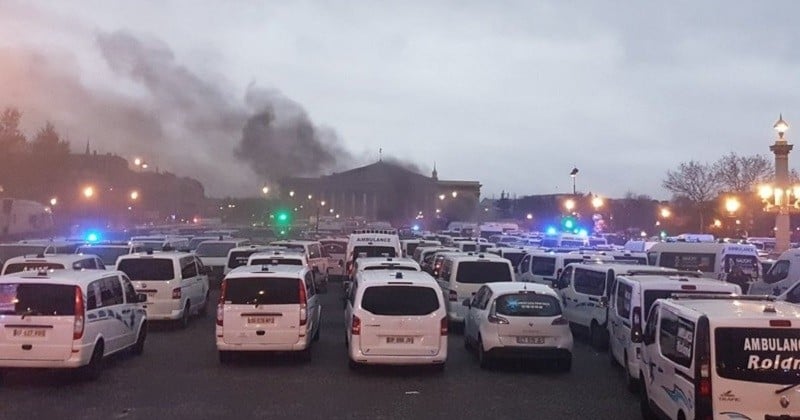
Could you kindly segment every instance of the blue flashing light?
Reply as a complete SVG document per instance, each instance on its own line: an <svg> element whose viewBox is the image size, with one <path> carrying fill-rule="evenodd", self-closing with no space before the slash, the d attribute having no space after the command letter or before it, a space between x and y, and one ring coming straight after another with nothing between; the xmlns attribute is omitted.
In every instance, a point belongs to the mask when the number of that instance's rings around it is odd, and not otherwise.
<svg viewBox="0 0 800 420"><path fill-rule="evenodd" d="M578 232L579 235L582 236L588 236L588 231L585 229L580 229Z"/></svg>
<svg viewBox="0 0 800 420"><path fill-rule="evenodd" d="M86 236L86 241L89 242L96 242L100 240L100 236L98 233L94 232L89 232Z"/></svg>
<svg viewBox="0 0 800 420"><path fill-rule="evenodd" d="M412 228L413 231L419 231L420 228L419 225L414 225Z"/></svg>
<svg viewBox="0 0 800 420"><path fill-rule="evenodd" d="M575 234L578 234L579 233L579 229L577 228L576 228L571 231Z"/></svg>
<svg viewBox="0 0 800 420"><path fill-rule="evenodd" d="M564 227L569 230L573 229L574 227L574 221L571 219L566 219L564 222Z"/></svg>
<svg viewBox="0 0 800 420"><path fill-rule="evenodd" d="M552 227L548 227L546 230L546 234L549 235L556 235L557 233L557 232L556 228Z"/></svg>

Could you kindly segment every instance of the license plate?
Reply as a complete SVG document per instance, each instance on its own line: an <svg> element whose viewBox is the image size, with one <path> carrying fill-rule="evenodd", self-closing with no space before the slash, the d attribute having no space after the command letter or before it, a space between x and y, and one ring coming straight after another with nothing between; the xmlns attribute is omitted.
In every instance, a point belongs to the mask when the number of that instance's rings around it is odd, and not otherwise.
<svg viewBox="0 0 800 420"><path fill-rule="evenodd" d="M387 344L413 344L415 338L411 337L407 337L401 336L398 337L392 336L386 338Z"/></svg>
<svg viewBox="0 0 800 420"><path fill-rule="evenodd" d="M516 340L518 344L536 344L541 345L545 344L545 337L525 336L517 336Z"/></svg>
<svg viewBox="0 0 800 420"><path fill-rule="evenodd" d="M42 338L46 337L46 330L42 329L14 329L12 333L14 337L29 338Z"/></svg>
<svg viewBox="0 0 800 420"><path fill-rule="evenodd" d="M247 323L250 324L274 324L275 322L275 318L273 317L248 317L247 319Z"/></svg>

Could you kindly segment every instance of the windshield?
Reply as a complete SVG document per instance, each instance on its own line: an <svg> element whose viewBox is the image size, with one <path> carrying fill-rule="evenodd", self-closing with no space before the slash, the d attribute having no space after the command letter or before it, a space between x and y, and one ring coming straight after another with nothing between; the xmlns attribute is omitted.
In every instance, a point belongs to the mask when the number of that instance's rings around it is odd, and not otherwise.
<svg viewBox="0 0 800 420"><path fill-rule="evenodd" d="M760 277L760 263L756 256L738 255L729 255L725 257L725 273L731 273L737 271L740 269L744 274L753 278L757 278Z"/></svg>
<svg viewBox="0 0 800 420"><path fill-rule="evenodd" d="M52 269L63 269L65 268L63 264L43 262L26 262L24 263L16 263L8 264L4 270L2 274L11 274L26 271L46 271Z"/></svg>
<svg viewBox="0 0 800 420"><path fill-rule="evenodd" d="M467 244L461 244L462 251L467 252L477 251L476 250L478 245L469 243Z"/></svg>
<svg viewBox="0 0 800 420"><path fill-rule="evenodd" d="M141 242L142 246L146 249L150 249L153 250L158 251L162 250L164 246L164 242L162 241L144 241L146 242Z"/></svg>
<svg viewBox="0 0 800 420"><path fill-rule="evenodd" d="M29 315L62 316L75 315L75 286L65 285L30 283L6 283L0 285L0 315Z"/></svg>
<svg viewBox="0 0 800 420"><path fill-rule="evenodd" d="M115 265L118 257L122 255L126 255L130 252L128 247L114 247L92 246L83 246L78 248L77 253L90 254L98 256L100 258L104 265Z"/></svg>
<svg viewBox="0 0 800 420"><path fill-rule="evenodd" d="M522 259L526 254L524 253L507 252L503 254L503 257L507 259L511 262L512 266L517 267L521 261Z"/></svg>
<svg viewBox="0 0 800 420"><path fill-rule="evenodd" d="M225 289L224 302L230 304L271 305L299 304L299 284L300 280L296 278L273 278L255 277L253 278L229 278L225 280Z"/></svg>
<svg viewBox="0 0 800 420"><path fill-rule="evenodd" d="M393 286L376 286L368 287L364 292L361 303L361 307L365 310L375 315L392 316L417 316L426 315L436 311L440 307L436 290L430 287L412 286Z"/></svg>
<svg viewBox="0 0 800 420"><path fill-rule="evenodd" d="M715 337L716 359L715 365L719 376L729 379L751 382L781 384L792 384L800 382L800 329L796 328L715 328L714 333Z"/></svg>
<svg viewBox="0 0 800 420"><path fill-rule="evenodd" d="M222 243L218 242L204 242L199 244L194 253L199 257L227 257L229 251L237 245L234 243L230 243L226 242Z"/></svg>
<svg viewBox="0 0 800 420"><path fill-rule="evenodd" d="M504 261L490 261L467 261L461 262L458 266L456 278L456 282L462 283L479 284L498 282L507 282L512 281L512 274L508 263Z"/></svg>
<svg viewBox="0 0 800 420"><path fill-rule="evenodd" d="M558 299L552 296L533 293L519 293L515 294L509 294L498 297L495 302L495 307L496 313L508 316L531 317L551 317L561 315L561 309Z"/></svg>
<svg viewBox="0 0 800 420"><path fill-rule="evenodd" d="M0 245L0 261L6 261L11 258L20 256L29 255L37 255L44 254L47 246L35 245Z"/></svg>
<svg viewBox="0 0 800 420"><path fill-rule="evenodd" d="M675 268L679 270L708 272L714 272L715 262L715 254L683 253L678 253L662 252L660 257L659 264L662 267Z"/></svg>
<svg viewBox="0 0 800 420"><path fill-rule="evenodd" d="M354 259L362 257L396 257L396 251L394 247L368 246L356 246L354 249Z"/></svg>
<svg viewBox="0 0 800 420"><path fill-rule="evenodd" d="M173 262L171 259L157 258L131 258L121 260L118 265L117 269L126 273L131 280L166 281L174 279L174 273Z"/></svg>

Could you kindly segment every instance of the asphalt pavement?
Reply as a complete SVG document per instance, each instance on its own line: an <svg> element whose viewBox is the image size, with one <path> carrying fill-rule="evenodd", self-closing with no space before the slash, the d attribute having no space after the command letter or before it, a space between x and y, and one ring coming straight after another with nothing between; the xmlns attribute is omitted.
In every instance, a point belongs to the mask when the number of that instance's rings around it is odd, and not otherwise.
<svg viewBox="0 0 800 420"><path fill-rule="evenodd" d="M13 371L0 388L0 419L311 419L315 418L350 419L639 419L637 398L626 390L621 370L610 366L607 353L594 351L584 340L576 339L572 372L560 374L547 363L504 363L491 371L480 370L474 355L465 350L462 335L450 332L447 366L444 373L422 368L370 368L352 371L348 368L344 337L340 284L332 284L329 293L321 295L323 306L323 323L321 339L313 349L313 360L307 363L289 355L250 354L224 366L219 364L214 339L214 311L210 310L207 318L196 318L185 331L166 325L152 325L142 357L120 355L109 361L100 379L87 383L64 371Z"/></svg>

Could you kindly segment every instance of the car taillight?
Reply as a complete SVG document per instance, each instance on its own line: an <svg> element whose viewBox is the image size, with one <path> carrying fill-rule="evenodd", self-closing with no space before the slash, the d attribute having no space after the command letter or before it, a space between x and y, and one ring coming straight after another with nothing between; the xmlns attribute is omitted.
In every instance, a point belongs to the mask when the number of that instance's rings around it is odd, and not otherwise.
<svg viewBox="0 0 800 420"><path fill-rule="evenodd" d="M569 323L563 316L559 316L552 321L551 325L568 325Z"/></svg>
<svg viewBox="0 0 800 420"><path fill-rule="evenodd" d="M307 316L307 301L306 290L304 282L301 279L298 283L298 288L300 307L300 325L302 326L306 325L307 321L308 321Z"/></svg>
<svg viewBox="0 0 800 420"><path fill-rule="evenodd" d="M447 317L445 317L441 319L440 324L440 335L443 336L447 336L448 334L448 322Z"/></svg>
<svg viewBox="0 0 800 420"><path fill-rule="evenodd" d="M223 280L221 284L221 290L219 299L217 307L217 317L216 322L218 326L223 326L224 314L224 303L227 284L227 280Z"/></svg>
<svg viewBox="0 0 800 420"><path fill-rule="evenodd" d="M174 288L172 291L172 299L181 299L182 294L181 289L181 288L177 287L179 288Z"/></svg>
<svg viewBox="0 0 800 420"><path fill-rule="evenodd" d="M354 335L360 335L361 327L361 320L355 315L352 316L351 329L351 334Z"/></svg>
<svg viewBox="0 0 800 420"><path fill-rule="evenodd" d="M792 325L791 320L770 320L768 324L772 327L791 327Z"/></svg>
<svg viewBox="0 0 800 420"><path fill-rule="evenodd" d="M632 313L631 341L635 343L640 343L642 336L642 322L641 307L634 307Z"/></svg>
<svg viewBox="0 0 800 420"><path fill-rule="evenodd" d="M458 297L457 292L453 290L449 290L448 295L448 300L451 302L456 302L458 301Z"/></svg>
<svg viewBox="0 0 800 420"><path fill-rule="evenodd" d="M85 309L83 295L80 288L77 286L75 286L74 299L74 312L75 316L74 320L73 337L74 340L81 339L83 335L84 331L85 321Z"/></svg>
<svg viewBox="0 0 800 420"><path fill-rule="evenodd" d="M699 419L711 419L713 416L713 410L711 374L710 333L708 318L703 315L697 322L695 336L697 360L695 370L695 378L696 382L695 391L695 398L696 404L695 417Z"/></svg>

